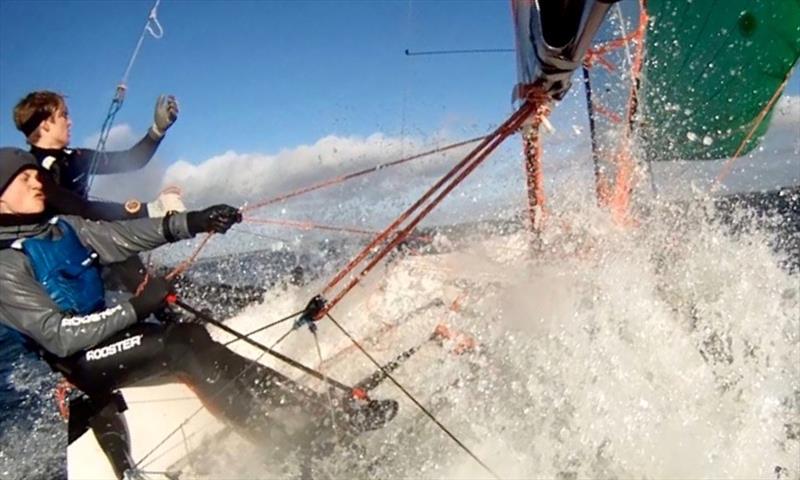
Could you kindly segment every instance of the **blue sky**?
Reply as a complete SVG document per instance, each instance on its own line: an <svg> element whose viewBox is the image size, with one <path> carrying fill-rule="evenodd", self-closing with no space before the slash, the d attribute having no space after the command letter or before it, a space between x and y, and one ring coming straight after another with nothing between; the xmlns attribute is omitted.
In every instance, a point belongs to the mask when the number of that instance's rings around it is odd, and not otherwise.
<svg viewBox="0 0 800 480"><path fill-rule="evenodd" d="M179 146L180 156L195 162L232 147L245 151L269 151L314 141L328 134L367 135L375 132L430 131L456 118L479 123L481 131L510 111L510 91L515 79L514 54L406 58L403 50L513 47L513 34L507 0L459 2L409 1L179 1L163 0L157 15L166 32L162 40L147 38L131 74L126 102L116 122L130 124L135 132L142 132L150 123L155 96L163 92L175 93L181 103L181 120L170 133L169 145ZM9 113L15 102L31 89L52 89L68 94L73 120L73 143L79 144L98 130L152 3L140 1L54 1L0 1L0 38L0 111ZM21 142L6 113L0 125L2 144Z"/></svg>
<svg viewBox="0 0 800 480"><path fill-rule="evenodd" d="M128 82L128 93L109 146L126 148L142 136L151 122L154 99L163 92L177 95L182 113L150 166L142 172L117 179L99 180L92 194L121 201L132 196L145 199L158 193L162 178L191 187L198 198L237 201L307 184L320 178L395 159L412 150L484 134L511 112L510 93L517 76L513 53L416 57L405 57L404 50L511 48L514 44L509 0L460 1L432 0L371 1L163 0L157 15L166 32L161 40L146 38ZM13 105L30 90L51 89L67 94L73 121L73 146L92 146L153 1L38 1L0 0L0 144L24 146L10 118ZM552 182L567 167L577 166L581 178L590 182L592 174L583 92L579 82L551 116L557 131L546 143L546 178ZM518 140L507 142L492 174L495 179L514 179L484 190L523 192ZM781 144L766 153L792 156L799 104L795 102L782 118ZM795 74L786 93L800 94L800 75ZM224 195L220 196L220 179L237 178ZM416 187L430 180L410 179ZM742 178L754 176L740 168ZM704 163L709 171L720 167Z"/></svg>

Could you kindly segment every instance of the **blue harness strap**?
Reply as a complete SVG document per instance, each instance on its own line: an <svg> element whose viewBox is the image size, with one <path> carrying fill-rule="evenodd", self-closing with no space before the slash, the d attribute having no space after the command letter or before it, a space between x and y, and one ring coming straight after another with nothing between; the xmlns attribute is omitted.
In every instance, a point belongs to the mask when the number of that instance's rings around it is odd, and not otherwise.
<svg viewBox="0 0 800 480"><path fill-rule="evenodd" d="M86 315L105 308L104 287L96 261L97 255L85 247L80 241L72 226L64 220L57 219L56 226L61 238L55 238L55 231L51 231L49 238L26 238L21 243L21 248L30 261L37 281L43 285L46 291L63 312L75 315Z"/></svg>

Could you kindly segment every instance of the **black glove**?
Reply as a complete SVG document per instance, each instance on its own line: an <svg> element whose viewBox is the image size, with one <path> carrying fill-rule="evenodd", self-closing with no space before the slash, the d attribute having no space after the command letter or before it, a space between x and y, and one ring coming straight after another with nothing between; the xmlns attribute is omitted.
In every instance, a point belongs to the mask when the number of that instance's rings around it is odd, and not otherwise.
<svg viewBox="0 0 800 480"><path fill-rule="evenodd" d="M227 205L222 204L213 206L201 211L187 212L187 221L189 232L193 235L203 232L216 233L226 233L233 225L242 221L242 214L237 208Z"/></svg>
<svg viewBox="0 0 800 480"><path fill-rule="evenodd" d="M165 307L167 302L165 297L172 292L172 284L163 277L157 276L149 277L143 289L139 295L132 297L129 301L132 305L138 320L143 320L153 313Z"/></svg>

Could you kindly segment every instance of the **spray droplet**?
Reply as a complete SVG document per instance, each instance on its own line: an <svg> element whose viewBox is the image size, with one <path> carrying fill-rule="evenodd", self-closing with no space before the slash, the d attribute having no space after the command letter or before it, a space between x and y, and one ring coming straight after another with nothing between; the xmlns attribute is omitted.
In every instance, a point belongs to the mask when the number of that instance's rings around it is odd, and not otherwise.
<svg viewBox="0 0 800 480"><path fill-rule="evenodd" d="M687 132L687 139L690 141L697 141L698 137L694 132Z"/></svg>
<svg viewBox="0 0 800 480"><path fill-rule="evenodd" d="M703 140L702 141L703 145L708 146L712 145L713 143L713 139L709 136L704 136Z"/></svg>

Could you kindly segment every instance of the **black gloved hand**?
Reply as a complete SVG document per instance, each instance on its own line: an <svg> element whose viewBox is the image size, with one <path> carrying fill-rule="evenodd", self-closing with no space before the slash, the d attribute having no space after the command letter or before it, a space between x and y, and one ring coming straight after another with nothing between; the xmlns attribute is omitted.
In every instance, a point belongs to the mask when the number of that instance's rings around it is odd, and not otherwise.
<svg viewBox="0 0 800 480"><path fill-rule="evenodd" d="M227 205L222 204L213 206L200 211L187 212L187 223L189 231L193 236L201 232L218 233L226 233L233 225L242 221L242 214L237 208Z"/></svg>
<svg viewBox="0 0 800 480"><path fill-rule="evenodd" d="M133 297L128 301L132 304L138 320L143 320L153 313L165 307L167 302L166 298L172 291L172 286L171 282L160 276L150 276L143 289L139 295Z"/></svg>

